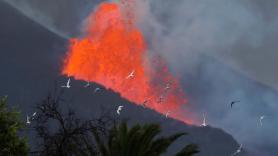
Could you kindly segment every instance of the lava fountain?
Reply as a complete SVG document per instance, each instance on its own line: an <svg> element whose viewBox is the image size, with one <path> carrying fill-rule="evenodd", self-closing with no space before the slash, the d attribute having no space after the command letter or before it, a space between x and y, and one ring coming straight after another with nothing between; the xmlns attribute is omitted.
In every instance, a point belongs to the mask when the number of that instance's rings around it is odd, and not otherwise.
<svg viewBox="0 0 278 156"><path fill-rule="evenodd" d="M169 113L169 116L187 123L191 123L182 110L182 105L186 105L187 101L178 81L169 71L165 62L161 57L157 56L150 57L147 50L147 46L141 31L135 25L135 17L132 12L132 6L130 1L121 1L121 3L103 2L91 14L88 19L83 38L72 38L66 58L64 60L64 65L62 71L63 75L75 77L75 79L98 83L108 88L120 93L121 96L139 105L142 105L163 114Z"/></svg>

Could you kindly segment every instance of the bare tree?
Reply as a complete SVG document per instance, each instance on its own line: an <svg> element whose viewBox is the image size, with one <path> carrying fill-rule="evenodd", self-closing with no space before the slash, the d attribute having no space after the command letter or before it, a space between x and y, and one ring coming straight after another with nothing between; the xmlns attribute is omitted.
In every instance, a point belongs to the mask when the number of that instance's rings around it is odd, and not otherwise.
<svg viewBox="0 0 278 156"><path fill-rule="evenodd" d="M47 156L107 156L122 155L120 154L129 152L129 156L141 154L157 156L163 154L174 141L186 133L178 133L167 137L155 138L161 131L160 126L156 124L144 125L136 125L129 129L126 122L119 123L117 118L112 115L112 110L101 106L100 115L90 120L78 118L72 109L64 109L63 104L69 103L63 97L63 90L59 91L55 90L53 94L49 93L47 97L36 106L36 115L32 116L31 119L33 129L36 134L38 139L38 143L35 151L30 152L31 155ZM190 144L176 155L183 156L189 156L198 153L198 145Z"/></svg>
<svg viewBox="0 0 278 156"><path fill-rule="evenodd" d="M93 135L92 137L90 131L97 131L103 135L107 135L107 133L112 126L116 125L116 119L111 116L111 111L103 108L102 109L100 117L96 118L92 120L84 120L77 118L74 111L70 109L65 110L61 108L61 104L67 101L61 97L63 97L63 90L57 93L55 90L54 94L49 93L47 97L41 102L36 106L37 111L37 115L31 119L34 125L33 128L39 139L38 142L37 150L31 152L30 154L37 155L43 155L52 156L57 155L61 156L82 155L98 155L98 152L95 146L95 141Z"/></svg>

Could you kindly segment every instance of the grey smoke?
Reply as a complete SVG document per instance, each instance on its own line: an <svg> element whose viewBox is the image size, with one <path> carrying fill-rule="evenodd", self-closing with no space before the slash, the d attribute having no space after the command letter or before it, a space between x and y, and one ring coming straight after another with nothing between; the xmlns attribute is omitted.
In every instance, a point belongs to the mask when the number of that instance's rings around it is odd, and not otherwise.
<svg viewBox="0 0 278 156"><path fill-rule="evenodd" d="M278 138L275 134L278 124L278 109L277 105L278 97L277 91L269 89L261 83L277 88L278 80L278 75L273 67L277 66L278 53L276 51L278 48L277 44L278 34L278 1L273 1L235 0L231 1L227 0L213 0L209 1L203 0L178 0L164 1L155 0L151 1L137 1L137 14L139 18L138 26L143 30L149 44L151 51L163 55L167 60L170 65L173 72L182 73L186 76L190 76L194 78L196 82L183 82L186 83L195 83L190 87L195 89L186 88L188 92L200 92L200 97L195 97L195 100L190 107L194 112L198 112L195 117L201 119L203 110L208 113L208 122L214 126L222 128L234 135L246 148L262 155L272 155L277 152ZM258 119L261 114L267 114L270 115L263 128L258 126ZM230 102L238 99L243 101L232 110L228 107ZM251 80L247 81L241 76L237 76L238 72ZM252 83L258 83L253 87ZM188 80L185 76L184 81Z"/></svg>
<svg viewBox="0 0 278 156"><path fill-rule="evenodd" d="M263 2L251 0L241 0L227 1L215 0L207 1L203 0L199 1L189 0L177 0L167 1L153 0L151 1L138 1L139 5L138 10L140 16L142 17L140 27L146 32L144 33L149 40L153 41L152 48L156 51L160 52L168 58L170 63L175 67L175 62L183 61L186 58L191 58L185 61L190 65L194 64L196 58L201 53L207 53L227 63L234 68L255 79L272 86L277 87L278 81L278 74L269 69L276 65L275 60L278 56L277 50L277 45L275 42L278 36L278 22L277 18L278 12L278 2L273 0L268 0ZM180 68L179 64L174 69ZM194 55L194 61L191 60Z"/></svg>

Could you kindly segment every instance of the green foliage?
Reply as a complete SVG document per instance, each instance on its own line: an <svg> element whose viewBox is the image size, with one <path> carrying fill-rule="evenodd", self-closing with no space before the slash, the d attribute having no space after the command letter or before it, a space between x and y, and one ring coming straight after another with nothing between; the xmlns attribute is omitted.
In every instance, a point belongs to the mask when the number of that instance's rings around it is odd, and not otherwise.
<svg viewBox="0 0 278 156"><path fill-rule="evenodd" d="M111 129L109 133L108 138L102 140L101 132L100 134L96 128L92 132L95 138L97 145L97 147L102 156L159 156L165 153L170 145L176 140L187 133L179 133L166 137L158 137L161 131L160 126L155 124L149 124L142 126L136 125L129 129L126 123L124 122L119 125ZM185 147L182 151L177 154L177 156L191 156L198 152L197 146L192 144ZM103 140L107 140L106 142Z"/></svg>
<svg viewBox="0 0 278 156"><path fill-rule="evenodd" d="M17 133L17 132L23 128L24 124L20 121L19 112L14 109L10 110L8 110L7 105L7 97L3 97L5 98L0 99L0 155L11 156L21 156L28 155L28 147L25 138L20 138Z"/></svg>

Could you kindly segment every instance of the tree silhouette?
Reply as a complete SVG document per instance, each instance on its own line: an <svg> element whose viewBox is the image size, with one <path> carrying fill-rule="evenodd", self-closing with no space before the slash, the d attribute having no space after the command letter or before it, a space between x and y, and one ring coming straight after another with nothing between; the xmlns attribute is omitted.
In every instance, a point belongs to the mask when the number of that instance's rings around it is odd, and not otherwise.
<svg viewBox="0 0 278 156"><path fill-rule="evenodd" d="M60 155L58 156L79 155L97 155L97 151L95 145L94 140L90 132L92 129L96 129L104 134L108 131L108 127L112 127L111 125L116 123L116 119L110 116L110 111L102 112L100 117L92 120L85 120L80 119L76 116L74 111L70 109L66 111L60 108L61 103L65 102L66 100L62 98L63 92L56 93L56 90L53 94L49 93L47 97L41 102L36 106L37 116L32 120L33 128L37 136L40 140L38 145L35 150L31 151L30 154L38 154L44 156L53 156Z"/></svg>
<svg viewBox="0 0 278 156"><path fill-rule="evenodd" d="M28 155L28 146L25 138L22 138L18 136L18 131L23 130L21 129L25 126L24 125L22 121L20 121L19 112L14 109L10 110L7 107L8 99L9 98L5 97L0 99L0 155L7 156L12 156L10 155L17 156L24 156Z"/></svg>
<svg viewBox="0 0 278 156"><path fill-rule="evenodd" d="M181 150L181 151L176 154L176 156L191 156L197 153L199 153L198 146L195 144L190 144L186 146Z"/></svg>
<svg viewBox="0 0 278 156"><path fill-rule="evenodd" d="M122 122L119 126L113 127L110 131L108 137L103 139L104 136L99 133L97 129L92 129L92 132L95 138L98 150L101 156L159 156L166 152L169 146L176 140L187 133L179 133L171 135L167 137L157 137L161 131L160 126L156 124L147 124L143 126L136 125L129 129L126 122ZM189 144L179 152L175 156L191 156L199 152L197 145L193 144Z"/></svg>
<svg viewBox="0 0 278 156"><path fill-rule="evenodd" d="M171 135L167 137L158 137L161 131L160 126L156 124L136 125L129 129L126 122L119 123L117 119L111 115L111 110L103 109L102 110L100 117L90 120L79 119L72 110L65 111L60 108L61 103L66 102L66 100L62 98L63 93L59 92L58 94L49 94L42 102L37 105L37 116L32 119L33 127L37 135L40 140L36 150L29 153L44 156L72 156L70 155L79 156L159 156L166 152L169 146L177 139L186 134L187 133L179 133ZM196 153L198 153L198 149L197 145L191 144L181 150L176 156L191 156Z"/></svg>

